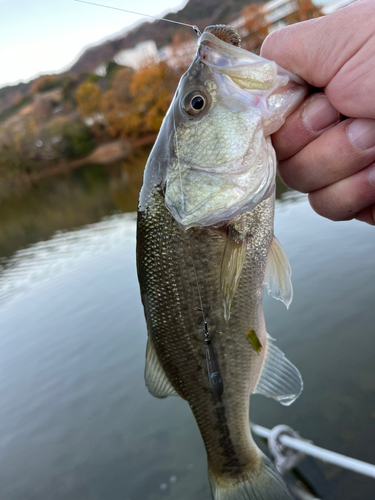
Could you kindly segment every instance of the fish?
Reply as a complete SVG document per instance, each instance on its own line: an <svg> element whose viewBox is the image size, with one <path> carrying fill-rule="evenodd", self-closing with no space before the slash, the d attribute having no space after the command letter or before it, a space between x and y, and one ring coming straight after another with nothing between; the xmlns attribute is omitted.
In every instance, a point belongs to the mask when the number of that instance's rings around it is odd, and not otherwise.
<svg viewBox="0 0 375 500"><path fill-rule="evenodd" d="M291 269L284 250L274 235L274 222L276 158L270 137L305 98L308 89L302 80L267 60L240 48L240 36L234 28L224 25L208 26L199 38L197 52L191 65L181 79L146 165L139 201L137 224L137 269L148 334L146 353L145 382L150 393L156 397L179 396L188 402L198 425L207 453L209 479L213 500L281 500L293 498L284 481L268 458L258 449L251 436L249 418L250 395L256 393L271 397L285 405L291 404L301 393L303 384L299 371L278 348L266 331L262 305L264 284L272 296L289 306L292 299Z"/></svg>

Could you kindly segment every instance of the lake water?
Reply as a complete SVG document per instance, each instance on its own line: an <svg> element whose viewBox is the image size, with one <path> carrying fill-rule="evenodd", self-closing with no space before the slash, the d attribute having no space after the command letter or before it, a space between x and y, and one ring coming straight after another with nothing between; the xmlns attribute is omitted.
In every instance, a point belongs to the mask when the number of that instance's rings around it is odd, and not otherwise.
<svg viewBox="0 0 375 500"><path fill-rule="evenodd" d="M154 399L146 390L143 379L146 332L135 269L135 250L136 200L147 150L129 160L110 167L94 166L86 167L68 175L46 181L0 204L0 408L0 500L210 500L204 447L188 405L178 398ZM288 312L281 303L266 296L264 302L267 329L287 356L301 371L306 386L299 400L287 408L260 396L251 397L251 420L269 428L282 423L290 425L317 445L375 464L375 229L359 222L332 223L317 216L309 206L305 196L287 191L277 202L275 232L288 254L293 270L294 300ZM316 466L325 481L325 500L371 500L375 499L375 483L372 479L318 462Z"/></svg>

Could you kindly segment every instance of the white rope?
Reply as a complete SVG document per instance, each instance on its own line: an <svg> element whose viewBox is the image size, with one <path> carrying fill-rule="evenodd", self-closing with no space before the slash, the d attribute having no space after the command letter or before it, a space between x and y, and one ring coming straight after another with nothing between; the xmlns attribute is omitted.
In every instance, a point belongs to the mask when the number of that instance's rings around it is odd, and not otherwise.
<svg viewBox="0 0 375 500"><path fill-rule="evenodd" d="M285 435L281 435L279 439L281 443L285 446L304 453L326 462L351 470L355 472L375 478L375 465L369 464L365 462L342 455L338 453L323 449L308 442ZM251 427L252 431L257 435L268 439L271 433L271 430L261 426L253 424Z"/></svg>

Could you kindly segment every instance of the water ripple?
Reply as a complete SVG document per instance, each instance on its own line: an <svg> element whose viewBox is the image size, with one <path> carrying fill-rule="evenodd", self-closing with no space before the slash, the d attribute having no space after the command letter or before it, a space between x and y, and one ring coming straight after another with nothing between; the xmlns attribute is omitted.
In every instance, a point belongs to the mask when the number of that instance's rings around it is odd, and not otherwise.
<svg viewBox="0 0 375 500"><path fill-rule="evenodd" d="M134 248L136 213L127 213L125 214L118 214L104 218L100 222L71 231L57 231L50 240L39 242L17 252L9 259L3 259L0 263L0 305L15 297L68 271L74 266L81 265L88 258L120 247Z"/></svg>

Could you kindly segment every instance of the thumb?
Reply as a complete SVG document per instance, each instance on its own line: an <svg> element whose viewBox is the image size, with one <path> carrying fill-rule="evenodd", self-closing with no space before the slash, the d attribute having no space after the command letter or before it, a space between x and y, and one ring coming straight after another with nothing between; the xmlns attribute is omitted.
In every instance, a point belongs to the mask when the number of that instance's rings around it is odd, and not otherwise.
<svg viewBox="0 0 375 500"><path fill-rule="evenodd" d="M291 25L272 32L263 43L261 51L262 57L273 60L282 67L293 72L315 87L325 87L343 66L364 44L373 28L370 23L369 30L364 29L369 23L369 15L375 16L374 4L373 0L366 0L335 11L330 15Z"/></svg>
<svg viewBox="0 0 375 500"><path fill-rule="evenodd" d="M369 104L368 97L361 93L359 104L358 82L361 82L361 89L365 88L372 89L375 76L375 68L369 69L369 63L373 57L375 42L374 30L375 22L375 2L371 0L360 0L347 7L340 9L329 15L289 26L273 32L268 36L263 44L261 52L262 57L273 60L280 66L298 75L314 87L325 88L325 93L335 108L347 116L359 116L366 117L369 112Z"/></svg>

